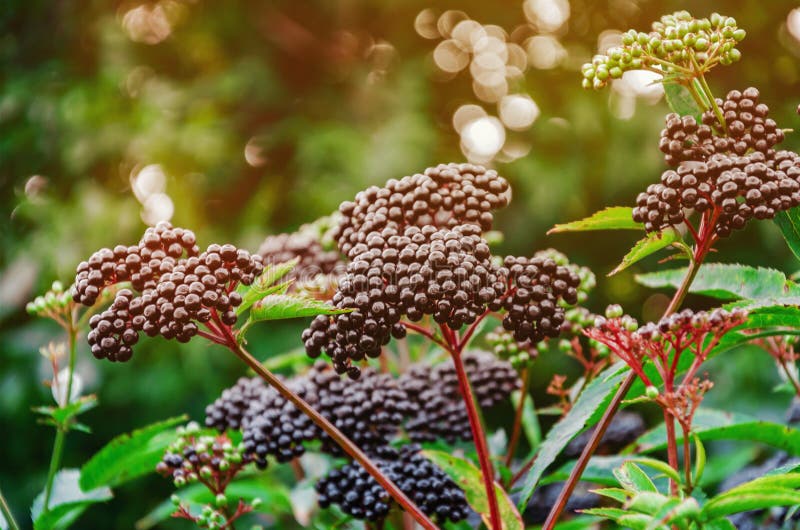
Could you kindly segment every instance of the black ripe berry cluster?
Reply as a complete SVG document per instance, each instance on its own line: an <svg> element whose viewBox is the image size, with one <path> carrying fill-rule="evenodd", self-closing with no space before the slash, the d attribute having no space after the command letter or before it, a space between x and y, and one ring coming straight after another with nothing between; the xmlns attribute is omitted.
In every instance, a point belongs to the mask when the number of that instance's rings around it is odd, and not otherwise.
<svg viewBox="0 0 800 530"><path fill-rule="evenodd" d="M317 237L308 230L289 234L281 234L268 236L262 243L257 253L262 257L265 263L282 263L294 259L298 259L297 265L293 268L288 277L300 280L310 280L320 274L327 275L335 272L340 268L344 268L338 252L331 250L325 250Z"/></svg>
<svg viewBox="0 0 800 530"><path fill-rule="evenodd" d="M333 300L335 307L355 309L347 314L317 317L302 336L308 355L317 358L323 351L331 357L336 371L357 378L360 370L351 362L379 356L382 348L392 337L401 338L407 332L401 320L419 321L426 315L454 330L470 324L489 309L509 309L515 312L507 321L519 335L535 340L556 333L564 314L556 302L561 298L575 301L579 278L547 259L513 258L508 267L498 267L493 262L488 244L481 236L482 231L491 228L493 210L505 206L508 183L494 171L468 164L449 164L427 169L424 173L389 181L384 188L371 187L340 207L342 218L334 234L340 249L350 261Z"/></svg>
<svg viewBox="0 0 800 530"><path fill-rule="evenodd" d="M491 303L488 308L495 310L506 309L502 324L505 329L512 332L515 340L522 341L538 342L548 337L557 336L564 321L564 311L559 305L559 299L569 304L575 304L578 300L579 275L567 266L557 265L556 261L550 258L540 257L529 258L507 256L504 261L504 266L500 271L500 275L507 279L509 287L508 294Z"/></svg>
<svg viewBox="0 0 800 530"><path fill-rule="evenodd" d="M288 386L364 450L388 444L405 419L416 412L417 406L391 375L378 373L368 368L357 382L346 382L324 362L318 362L308 373L290 380ZM241 379L236 385L224 391L220 398L206 408L206 425L221 430L242 428L245 452L252 454L259 467L266 467L268 457L272 456L280 462L286 462L304 453L304 443L319 440L322 450L337 455L342 454L339 446L301 411L274 390L259 383L257 379Z"/></svg>
<svg viewBox="0 0 800 530"><path fill-rule="evenodd" d="M400 384L411 400L418 405L418 412L405 422L405 431L414 442L433 441L440 438L450 443L471 440L472 436L467 412L459 389L458 378L452 360L432 367L424 365L416 365L400 377ZM519 389L521 384L517 373L510 363L497 359L491 353L474 351L465 353L462 359L477 402L485 410L508 398L513 391Z"/></svg>
<svg viewBox="0 0 800 530"><path fill-rule="evenodd" d="M465 519L470 512L464 493L441 469L421 454L419 446L411 444L398 449L386 445L373 453L375 463L421 510L440 524L449 521L455 522ZM355 518L379 523L387 516L394 503L388 493L357 463L350 463L331 471L316 484L320 506L338 505L343 512Z"/></svg>
<svg viewBox="0 0 800 530"><path fill-rule="evenodd" d="M758 89L749 88L744 91L731 91L724 100L717 100L725 121L724 129L712 110L704 112L700 125L690 116L668 115L659 146L664 153L666 162L675 167L664 172L659 183L648 186L647 190L639 195L633 213L633 220L644 223L646 231L656 231L683 223L689 210L715 215L715 233L717 237L727 237L733 230L743 228L750 219L771 219L776 213L800 205L800 156L790 151L775 151L774 147L784 139L783 131L768 116L768 107L759 101Z"/></svg>
<svg viewBox="0 0 800 530"><path fill-rule="evenodd" d="M160 222L155 228L148 228L138 245L129 247L119 246L114 249L101 249L78 266L74 299L86 305L93 305L103 288L121 282L130 281L131 288L118 291L110 307L90 319L90 331L87 337L94 357L126 362L132 355L132 347L138 340L140 333L188 342L198 331L198 325L214 321L216 326L231 326L237 319L235 308L243 301L235 289L238 284L250 285L263 270L262 259L232 245L210 245L206 251L199 253L192 232Z"/></svg>

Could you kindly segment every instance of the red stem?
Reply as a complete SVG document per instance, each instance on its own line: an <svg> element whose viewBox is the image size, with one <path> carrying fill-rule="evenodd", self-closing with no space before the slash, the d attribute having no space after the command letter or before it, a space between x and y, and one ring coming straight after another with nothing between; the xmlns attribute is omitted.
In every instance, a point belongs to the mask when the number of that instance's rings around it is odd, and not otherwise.
<svg viewBox="0 0 800 530"><path fill-rule="evenodd" d="M502 530L503 526L498 504L495 486L494 473L487 443L469 380L462 361L460 348L451 349L451 354L458 378L460 391L466 406L474 443L477 452L484 484L489 504L491 528L493 530Z"/></svg>
<svg viewBox="0 0 800 530"><path fill-rule="evenodd" d="M678 461L677 446L675 431L675 420L671 413L665 408L663 412L667 438L668 461L670 466L680 473L680 469ZM673 479L670 478L670 491L673 496L677 496L678 492L678 486Z"/></svg>
<svg viewBox="0 0 800 530"><path fill-rule="evenodd" d="M422 335L439 345L443 348L449 350L449 345L444 342L440 339L434 335L433 331L429 329L414 323L406 321L401 321L401 324L409 330L413 331L418 334Z"/></svg>

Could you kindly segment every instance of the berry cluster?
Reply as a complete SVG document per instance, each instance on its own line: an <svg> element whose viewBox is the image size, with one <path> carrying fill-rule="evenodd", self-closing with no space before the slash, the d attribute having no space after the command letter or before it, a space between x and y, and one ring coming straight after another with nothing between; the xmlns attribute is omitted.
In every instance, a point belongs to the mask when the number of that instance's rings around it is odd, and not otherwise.
<svg viewBox="0 0 800 530"><path fill-rule="evenodd" d="M715 153L743 155L751 150L763 153L768 159L774 155L773 147L784 140L784 133L768 115L769 109L767 105L759 102L759 91L751 86L742 92L735 90L729 92L724 101L717 98L716 103L721 110L725 124L723 128L714 110L708 110L703 113L699 125L693 116L679 116L673 113L666 116L666 125L661 134L659 149L664 153L666 162L673 167L684 161L703 161Z"/></svg>
<svg viewBox="0 0 800 530"><path fill-rule="evenodd" d="M494 355L501 359L508 360L515 369L520 369L528 365L538 357L539 352L538 345L531 344L529 341L517 341L511 332L505 330L501 325L486 335L487 342L491 347Z"/></svg>
<svg viewBox="0 0 800 530"><path fill-rule="evenodd" d="M333 360L336 370L358 377L358 369L349 362L380 355L381 349L391 338L404 338L406 331L400 320L404 316L416 322L426 315L432 315L435 321L455 329L475 321L489 303L499 298L506 291L506 285L497 274L492 263L488 245L480 237L480 229L473 225L459 225L452 229L437 229L432 226L407 226L401 236L385 229L384 234L372 234L365 244L366 249L349 263L346 276L340 281L333 302L336 307L355 308L353 312L332 318L323 315L316 318L302 336L309 356L316 357L324 350Z"/></svg>
<svg viewBox="0 0 800 530"><path fill-rule="evenodd" d="M465 519L470 512L464 493L440 468L420 454L418 445L406 445L398 450L390 446L382 447L374 453L374 461L383 472L430 517L440 523L450 521L455 522ZM385 518L394 504L388 493L358 463L351 463L331 471L316 484L320 506L339 505L343 512L357 519L378 522Z"/></svg>
<svg viewBox="0 0 800 530"><path fill-rule="evenodd" d="M477 225L484 230L490 230L493 218L492 210L504 207L507 203L508 182L494 171L470 164L443 164L427 169L421 174L391 180L382 188L373 186L357 194L354 202L345 202L340 207L342 218L334 234L341 251L351 260L365 250L362 244L366 243L371 234L381 234L387 228L391 234L400 234L406 226L451 228L465 224Z"/></svg>
<svg viewBox="0 0 800 530"><path fill-rule="evenodd" d="M702 125L698 125L694 118L669 115L660 145L667 162L678 167L663 172L659 184L653 184L637 197L637 204L633 212L633 220L644 223L646 231L656 231L683 223L689 210L708 212L714 219L714 233L716 237L727 237L733 230L743 228L750 219L771 219L776 213L800 205L800 156L790 151L775 151L773 147L783 139L783 133L768 116L766 104L758 103L758 91L751 87L743 92L731 91L724 101L719 100L727 126L726 134L717 134L721 127L712 111L704 112Z"/></svg>
<svg viewBox="0 0 800 530"><path fill-rule="evenodd" d="M539 342L547 337L557 336L564 321L564 312L559 303L560 299L569 304L575 304L578 300L579 275L566 266L559 266L553 259L541 257L526 258L509 256L504 259L504 267L500 269L499 275L507 279L510 288L508 294L497 299L488 306L494 310L503 309L507 311L501 323L505 329L513 332L514 339L521 341Z"/></svg>
<svg viewBox="0 0 800 530"><path fill-rule="evenodd" d="M203 434L197 423L191 423L178 430L178 438L167 450L155 470L160 474L172 478L176 487L180 487L200 481L208 485L214 494L223 492L225 487L242 468L251 462L251 457L242 451L241 447L235 446L225 434L214 436Z"/></svg>
<svg viewBox="0 0 800 530"><path fill-rule="evenodd" d="M250 285L263 270L262 259L232 245L211 245L199 255L194 234L187 230L172 227L166 222L146 231L138 246L102 249L78 266L74 299L86 305L93 305L104 287L128 280L132 288L118 291L110 307L89 319L90 331L87 338L94 356L115 361L128 361L132 354L132 347L138 340L140 333L186 342L198 333L198 325L213 321L215 326L231 326L238 320L235 309L242 301L241 295L234 290L238 284Z"/></svg>
<svg viewBox="0 0 800 530"><path fill-rule="evenodd" d="M409 418L405 425L405 429L410 438L415 441L431 441L441 438L450 443L460 440L471 440L471 431L466 409L460 391L456 372L452 360L432 367L417 364L400 377L400 385L406 392L411 400L417 403L419 408L417 414ZM476 400L483 409L487 409L508 398L513 391L520 388L521 383L518 375L510 363L497 359L488 352L471 351L464 354L462 360Z"/></svg>
<svg viewBox="0 0 800 530"><path fill-rule="evenodd" d="M584 88L604 88L611 79L620 78L625 71L644 69L656 70L663 73L681 76L698 68L703 72L718 64L727 65L738 61L742 54L736 47L746 36L745 30L738 28L735 19L714 13L709 18L695 19L685 10L663 17L652 25L650 33L630 30L622 35L622 45L610 48L604 55L596 55L591 62L582 67Z"/></svg>
<svg viewBox="0 0 800 530"><path fill-rule="evenodd" d="M265 263L283 263L297 258L298 263L289 274L290 278L302 281L313 279L319 274L326 275L334 273L343 268L339 253L331 250L325 250L319 240L314 234L307 230L289 234L281 234L269 236L263 241L257 253L262 257Z"/></svg>
<svg viewBox="0 0 800 530"><path fill-rule="evenodd" d="M358 445L366 449L388 444L389 440L397 431L405 418L415 413L417 405L391 376L368 369L358 381L348 384L325 363L319 361L307 374L294 378L287 385ZM258 383L256 379L242 379L233 387L224 391L221 397L206 408L206 425L220 430L242 428L245 452L252 454L259 467L267 467L267 456L273 456L280 462L288 461L304 453L304 443L319 439L322 450L337 455L342 454L339 446L303 413L274 390Z"/></svg>

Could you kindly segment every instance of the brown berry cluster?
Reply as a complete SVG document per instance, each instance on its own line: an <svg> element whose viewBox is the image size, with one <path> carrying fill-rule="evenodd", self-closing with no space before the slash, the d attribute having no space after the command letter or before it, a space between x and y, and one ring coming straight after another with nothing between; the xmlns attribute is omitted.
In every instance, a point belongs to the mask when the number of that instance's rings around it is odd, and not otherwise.
<svg viewBox="0 0 800 530"><path fill-rule="evenodd" d="M250 456L244 453L224 433L216 436L204 434L196 423L191 423L186 426L178 429L178 438L167 450L155 470L160 474L173 479L176 487L180 487L200 481L208 484L213 493L223 492L225 487L238 472L252 461Z"/></svg>
<svg viewBox="0 0 800 530"><path fill-rule="evenodd" d="M358 243L366 243L371 233L381 234L388 227L392 233L402 233L405 226L452 228L465 224L472 224L489 231L493 219L492 210L504 207L507 203L508 182L494 171L470 164L454 164L450 163L428 168L423 173L391 180L382 188L374 186L357 194L354 202L345 202L339 207L343 217L334 235L342 252L351 260L364 250Z"/></svg>
<svg viewBox="0 0 800 530"><path fill-rule="evenodd" d="M344 265L341 260L338 252L324 249L319 240L309 231L301 231L296 233L272 235L267 237L261 245L257 253L262 257L265 263L282 263L298 258L298 263L287 277L302 281L311 280L320 274L327 275L344 269Z"/></svg>
<svg viewBox="0 0 800 530"><path fill-rule="evenodd" d="M633 220L644 223L646 231L656 231L683 223L689 209L700 213L709 212L716 237L727 237L733 230L743 228L750 219L771 219L776 213L800 205L800 156L790 151L775 151L774 147L784 139L783 131L769 118L767 105L758 102L758 90L749 87L743 92L731 91L724 101L718 99L726 124L725 131L713 111L706 111L699 126L693 117L669 115L660 143L666 162L676 167L663 173L659 183L648 186L647 190L639 195L633 213Z"/></svg>
<svg viewBox="0 0 800 530"><path fill-rule="evenodd" d="M457 374L453 364L451 359L432 368L424 365L416 365L400 377L400 385L407 393L410 399L418 404L418 412L409 418L405 425L405 429L411 439L418 442L431 441L441 438L450 443L460 440L471 440L472 436L466 409L460 392ZM483 409L488 409L508 398L513 391L519 389L521 384L518 374L509 362L499 360L488 352L472 351L464 354L462 359L476 400Z"/></svg>
<svg viewBox="0 0 800 530"><path fill-rule="evenodd" d="M513 332L514 338L519 341L530 340L533 344L549 337L557 336L564 321L564 310L559 304L559 299L569 304L575 304L578 300L578 293L577 289L580 285L580 276L568 266L558 265L552 258L538 257L530 258L509 256L504 259L504 267L498 272L501 277L507 278L509 289L507 295L499 297L488 306L491 310L506 309L502 324L505 329Z"/></svg>
<svg viewBox="0 0 800 530"><path fill-rule="evenodd" d="M471 512L463 492L444 471L420 453L420 447L412 444L396 449L390 446L384 446L374 452L374 462L421 510L440 524L450 521L457 522L466 518ZM395 504L389 494L357 463L350 463L333 470L317 482L315 488L319 495L318 502L324 508L336 503L346 514L355 518L375 522L382 522Z"/></svg>
<svg viewBox="0 0 800 530"><path fill-rule="evenodd" d="M288 386L364 450L386 444L397 432L404 419L416 412L417 406L391 375L378 373L369 368L357 382L347 383L325 363L320 361L306 374L288 381ZM340 447L302 412L272 389L256 383L255 379L240 381L206 409L206 425L220 430L242 427L245 452L252 454L259 467L267 467L267 456L273 456L281 463L305 453L304 443L319 439L323 451L337 455L341 454Z"/></svg>
<svg viewBox="0 0 800 530"><path fill-rule="evenodd" d="M758 151L770 158L774 153L773 147L784 140L784 133L768 115L769 109L767 105L759 102L759 92L754 86L742 91L734 90L728 93L725 100L717 99L716 103L722 111L726 126L724 131L714 110L707 110L703 114L699 125L693 116L680 117L676 114L669 114L666 119L666 127L662 130L659 148L665 155L665 160L669 165L676 166L683 161L691 161L704 160L716 153L743 155L750 151Z"/></svg>
<svg viewBox="0 0 800 530"><path fill-rule="evenodd" d="M127 247L119 245L111 249L105 248L96 252L86 261L79 264L77 268L74 297L75 301L87 306L93 306L104 287L126 281L130 282L133 289L140 292L154 287L163 273L169 272L184 255L195 256L199 253L194 232L180 228L174 228L168 223L160 223L155 227L148 228L137 245Z"/></svg>
<svg viewBox="0 0 800 530"><path fill-rule="evenodd" d="M234 290L238 284L250 285L263 270L262 259L232 245L210 245L206 251L198 254L194 236L190 231L172 227L167 222L148 229L138 246L102 249L78 266L74 299L88 305L94 304L103 287L127 280L133 289L121 289L108 309L90 318L90 331L87 338L94 356L115 361L128 361L140 333L186 342L198 333L198 325L214 321L216 326L231 326L238 320L235 309L242 301L241 295ZM188 257L180 257L185 250Z"/></svg>
<svg viewBox="0 0 800 530"><path fill-rule="evenodd" d="M333 300L335 307L356 308L353 312L334 317L318 316L303 334L306 350L312 356L317 356L324 350L332 359L336 370L358 377L358 368L350 365L350 361L359 361L367 357L377 357L391 336L402 338L406 331L400 321L403 316L417 322L425 315L431 315L435 321L455 329L475 321L490 302L499 298L507 288L492 263L489 248L474 225L459 225L452 229L437 229L432 226L407 226L401 236L386 228L382 234L372 234L365 244L366 249L352 260Z"/></svg>

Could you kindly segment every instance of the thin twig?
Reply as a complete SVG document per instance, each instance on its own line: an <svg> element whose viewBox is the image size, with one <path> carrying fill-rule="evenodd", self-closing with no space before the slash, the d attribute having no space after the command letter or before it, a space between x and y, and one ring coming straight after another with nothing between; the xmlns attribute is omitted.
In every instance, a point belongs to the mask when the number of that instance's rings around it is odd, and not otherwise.
<svg viewBox="0 0 800 530"><path fill-rule="evenodd" d="M519 402L516 409L513 428L505 460L506 467L510 467L520 437L524 407L528 392L529 374L529 368L527 365L522 369L521 378L522 383L520 390Z"/></svg>
<svg viewBox="0 0 800 530"><path fill-rule="evenodd" d="M9 530L19 530L20 528L14 517L6 500L1 490L0 491L0 512L8 525Z"/></svg>

